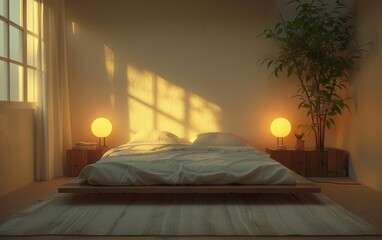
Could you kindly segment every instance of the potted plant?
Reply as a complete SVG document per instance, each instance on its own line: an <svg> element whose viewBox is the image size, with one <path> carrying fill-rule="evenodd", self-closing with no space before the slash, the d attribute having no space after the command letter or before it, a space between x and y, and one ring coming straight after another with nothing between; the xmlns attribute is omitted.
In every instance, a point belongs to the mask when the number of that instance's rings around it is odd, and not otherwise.
<svg viewBox="0 0 382 240"><path fill-rule="evenodd" d="M285 70L288 78L295 75L299 84L297 92L294 97L299 100L298 109L305 109L310 121L310 127L315 136L316 150L323 150L325 145L325 130L335 123L335 116L342 113L345 108L350 111L347 101L348 97L342 97L339 92L347 88L349 81L349 74L355 67L356 60L360 59L363 50L352 35L354 27L355 14L350 11L346 4L339 0L334 2L291 0L288 4L295 5L296 16L291 20L285 20L281 15L281 20L272 28L266 28L260 36L277 41L279 47L276 55L263 59L262 64L266 64L271 71L270 76L278 77Z"/></svg>

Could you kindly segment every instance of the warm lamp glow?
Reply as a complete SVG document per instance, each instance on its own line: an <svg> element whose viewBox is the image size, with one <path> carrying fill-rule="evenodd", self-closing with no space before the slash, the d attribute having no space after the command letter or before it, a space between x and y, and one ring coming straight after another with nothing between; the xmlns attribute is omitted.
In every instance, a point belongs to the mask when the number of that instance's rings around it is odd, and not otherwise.
<svg viewBox="0 0 382 240"><path fill-rule="evenodd" d="M108 119L104 118L97 118L92 122L91 127L92 133L99 138L104 138L104 147L105 145L105 137L109 136L112 130L112 125L110 121ZM99 144L100 146L100 141Z"/></svg>
<svg viewBox="0 0 382 240"><path fill-rule="evenodd" d="M104 118L98 118L94 120L91 126L91 129L94 135L98 137L105 137L109 136L112 130L112 126L110 121L108 119Z"/></svg>
<svg viewBox="0 0 382 240"><path fill-rule="evenodd" d="M285 137L290 134L291 129L291 125L289 121L287 119L283 118L277 118L273 120L270 127L272 134L277 137Z"/></svg>
<svg viewBox="0 0 382 240"><path fill-rule="evenodd" d="M283 137L285 137L290 133L291 129L291 125L290 123L287 119L283 118L277 118L272 121L270 128L272 134L277 137L277 144L276 149L283 149L287 148L283 145ZM281 140L281 145L280 142L280 138Z"/></svg>

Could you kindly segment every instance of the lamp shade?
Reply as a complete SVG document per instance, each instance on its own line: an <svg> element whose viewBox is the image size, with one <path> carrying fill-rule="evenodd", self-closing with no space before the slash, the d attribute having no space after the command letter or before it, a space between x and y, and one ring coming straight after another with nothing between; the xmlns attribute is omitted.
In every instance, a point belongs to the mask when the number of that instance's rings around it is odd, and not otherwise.
<svg viewBox="0 0 382 240"><path fill-rule="evenodd" d="M92 132L95 136L100 138L109 136L112 130L112 125L110 121L108 119L104 118L97 118L92 122L91 127Z"/></svg>
<svg viewBox="0 0 382 240"><path fill-rule="evenodd" d="M274 136L282 138L283 137L285 137L290 133L291 129L291 125L289 121L287 119L283 118L277 118L273 120L270 127L271 132Z"/></svg>

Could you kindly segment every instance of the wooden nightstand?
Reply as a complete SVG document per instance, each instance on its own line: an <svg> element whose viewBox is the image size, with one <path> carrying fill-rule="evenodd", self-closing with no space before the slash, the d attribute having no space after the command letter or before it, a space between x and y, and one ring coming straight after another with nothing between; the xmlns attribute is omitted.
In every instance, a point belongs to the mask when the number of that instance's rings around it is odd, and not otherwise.
<svg viewBox="0 0 382 240"><path fill-rule="evenodd" d="M109 150L109 148L104 148L102 149L89 150L75 149L71 149L67 150L66 163L66 176L74 177L78 176L80 172L86 165L94 163L98 161L102 156L105 152Z"/></svg>
<svg viewBox="0 0 382 240"><path fill-rule="evenodd" d="M303 176L308 177L348 177L348 154L346 151L338 149L329 149L322 151L309 150L299 151L290 149L284 150L278 150L267 148L266 151L271 157L273 159L279 162L285 166Z"/></svg>

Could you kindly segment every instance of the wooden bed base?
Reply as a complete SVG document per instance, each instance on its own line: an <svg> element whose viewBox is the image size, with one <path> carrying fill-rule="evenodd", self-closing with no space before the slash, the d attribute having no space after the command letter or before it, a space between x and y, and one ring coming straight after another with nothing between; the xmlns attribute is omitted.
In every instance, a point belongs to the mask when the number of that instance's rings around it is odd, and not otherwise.
<svg viewBox="0 0 382 240"><path fill-rule="evenodd" d="M58 193L303 193L317 193L321 192L321 188L314 183L296 174L296 185L200 185L196 186L190 185L185 186L177 185L166 185L144 186L97 186L85 185L75 181L66 184L58 188Z"/></svg>

